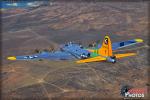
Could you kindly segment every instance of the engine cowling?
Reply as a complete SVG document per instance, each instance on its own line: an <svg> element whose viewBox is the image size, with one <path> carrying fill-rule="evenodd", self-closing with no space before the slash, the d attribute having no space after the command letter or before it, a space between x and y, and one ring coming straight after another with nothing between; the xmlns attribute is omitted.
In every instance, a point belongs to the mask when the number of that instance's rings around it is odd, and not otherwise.
<svg viewBox="0 0 150 100"><path fill-rule="evenodd" d="M81 53L81 58L84 59L89 58L90 57L90 53L87 54L83 53L82 55Z"/></svg>

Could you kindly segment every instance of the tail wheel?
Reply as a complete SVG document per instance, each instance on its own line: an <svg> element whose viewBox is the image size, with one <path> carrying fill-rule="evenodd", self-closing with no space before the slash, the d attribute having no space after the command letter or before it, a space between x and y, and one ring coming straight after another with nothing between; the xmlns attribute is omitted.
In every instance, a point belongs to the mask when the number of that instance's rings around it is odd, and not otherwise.
<svg viewBox="0 0 150 100"><path fill-rule="evenodd" d="M114 62L111 63L116 63L116 56L112 56L111 58L114 59Z"/></svg>
<svg viewBox="0 0 150 100"><path fill-rule="evenodd" d="M115 61L112 63L116 63L116 58Z"/></svg>

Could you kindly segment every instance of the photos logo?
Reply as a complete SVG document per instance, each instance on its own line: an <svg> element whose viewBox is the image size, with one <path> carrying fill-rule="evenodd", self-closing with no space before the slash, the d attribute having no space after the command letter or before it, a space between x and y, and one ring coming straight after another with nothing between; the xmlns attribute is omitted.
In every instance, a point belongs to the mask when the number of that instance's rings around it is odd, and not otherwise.
<svg viewBox="0 0 150 100"><path fill-rule="evenodd" d="M146 89L142 88L130 88L127 86L123 86L125 87L122 87L121 91L121 95L123 95L125 97L131 97L136 98L140 98L144 97L145 92L146 94Z"/></svg>

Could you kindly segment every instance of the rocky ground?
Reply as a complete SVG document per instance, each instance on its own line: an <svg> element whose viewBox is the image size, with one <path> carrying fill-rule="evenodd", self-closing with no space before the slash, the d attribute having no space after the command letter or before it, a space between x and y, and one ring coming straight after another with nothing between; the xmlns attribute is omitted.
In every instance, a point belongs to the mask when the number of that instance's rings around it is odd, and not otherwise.
<svg viewBox="0 0 150 100"><path fill-rule="evenodd" d="M105 98L123 98L120 94L120 90L123 85L129 85L135 88L146 88L149 86L148 79L148 67L149 67L147 58L149 49L148 42L148 7L147 3L135 2L67 2L69 3L61 2L54 2L49 6L41 7L34 9L11 9L2 11L2 58L3 56L2 63L3 63L2 70L2 97L5 99L10 99L14 98L21 99L36 98L34 99L63 98L98 98L96 99ZM56 51L59 47L59 45L70 41L81 42L86 48L89 44L99 40L101 43L103 38L105 34L110 35L113 42L121 41L131 39L138 38L142 38L144 41L144 43L134 46L130 48L125 48L127 52L137 52L137 56L119 59L116 64L113 64L105 62L96 62L85 64L77 64L73 61L50 61L46 60L40 61L7 61L6 58L8 56L18 55L33 54L35 49L45 49L54 48ZM125 52L121 50L117 52Z"/></svg>

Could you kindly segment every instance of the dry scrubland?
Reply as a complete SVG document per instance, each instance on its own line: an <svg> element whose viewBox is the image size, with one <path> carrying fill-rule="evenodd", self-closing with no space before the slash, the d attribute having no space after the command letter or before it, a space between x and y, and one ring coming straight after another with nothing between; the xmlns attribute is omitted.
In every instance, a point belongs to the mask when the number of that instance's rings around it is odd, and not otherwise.
<svg viewBox="0 0 150 100"><path fill-rule="evenodd" d="M120 91L121 86L126 85L126 84L135 87L144 88L148 86L148 75L147 70L149 66L147 59L148 51L149 47L147 46L148 38L148 5L145 3L136 3L130 2L126 3L112 2L99 2L95 3L89 2L83 2L79 3L75 2L62 3L56 2L49 6L41 7L34 9L12 9L3 11L2 20L3 24L2 31L2 51L3 55L2 78L2 97L6 99L16 98L20 99L31 98L35 98L39 99L46 98L66 98L80 98L84 97L91 98L105 98L109 97L116 98L121 98ZM8 56L15 55L32 54L35 49L45 49L54 48L56 51L59 47L59 45L65 43L69 41L81 42L84 46L88 46L88 44L98 40L102 41L103 37L106 33L110 35L113 42L118 41L136 38L140 38L144 39L144 43L140 45L134 47L129 51L137 52L137 56L125 58L117 61L118 63L114 64L103 62L99 62L84 64L77 64L73 61L50 61L46 60L40 61L8 61L4 59Z"/></svg>

